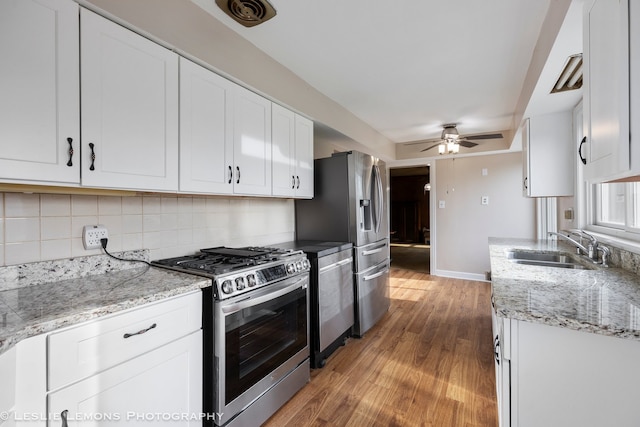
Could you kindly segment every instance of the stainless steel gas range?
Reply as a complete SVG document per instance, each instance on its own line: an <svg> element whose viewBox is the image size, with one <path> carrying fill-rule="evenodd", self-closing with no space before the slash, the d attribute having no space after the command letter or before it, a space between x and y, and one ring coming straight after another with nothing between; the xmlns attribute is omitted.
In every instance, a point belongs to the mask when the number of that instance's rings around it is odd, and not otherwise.
<svg viewBox="0 0 640 427"><path fill-rule="evenodd" d="M201 250L199 254L153 261L154 265L212 278L212 288L205 288L203 313L204 333L204 411L216 426L255 426L261 424L308 382L310 377L309 354L308 288L310 264L303 252L284 249L259 247L233 248L220 247Z"/></svg>

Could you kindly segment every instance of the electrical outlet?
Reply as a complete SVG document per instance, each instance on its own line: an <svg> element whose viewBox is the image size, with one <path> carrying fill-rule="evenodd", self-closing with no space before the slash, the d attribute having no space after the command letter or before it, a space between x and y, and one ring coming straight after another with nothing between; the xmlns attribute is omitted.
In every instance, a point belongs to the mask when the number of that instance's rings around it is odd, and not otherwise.
<svg viewBox="0 0 640 427"><path fill-rule="evenodd" d="M100 240L104 238L108 238L108 232L105 226L101 225L86 225L83 229L83 245L86 250L97 249L102 247Z"/></svg>

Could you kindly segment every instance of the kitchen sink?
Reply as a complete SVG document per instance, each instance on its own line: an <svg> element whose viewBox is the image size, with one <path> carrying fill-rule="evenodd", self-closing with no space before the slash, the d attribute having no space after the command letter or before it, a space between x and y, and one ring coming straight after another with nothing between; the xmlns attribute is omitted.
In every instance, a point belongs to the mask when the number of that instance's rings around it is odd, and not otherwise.
<svg viewBox="0 0 640 427"><path fill-rule="evenodd" d="M562 268L575 269L591 269L591 267L582 263L567 253L559 252L538 252L523 250L510 250L506 252L508 260L514 263L528 265Z"/></svg>

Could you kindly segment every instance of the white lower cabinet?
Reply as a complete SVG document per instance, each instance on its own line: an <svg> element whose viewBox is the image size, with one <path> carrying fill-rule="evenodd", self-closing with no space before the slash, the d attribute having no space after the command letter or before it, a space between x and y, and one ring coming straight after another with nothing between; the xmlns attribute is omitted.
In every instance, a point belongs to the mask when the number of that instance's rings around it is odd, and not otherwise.
<svg viewBox="0 0 640 427"><path fill-rule="evenodd" d="M13 348L0 356L0 412L12 412L4 425L0 419L0 427L18 426L41 427L126 425L131 426L169 426L190 427L202 425L202 296L200 290L191 293L144 305L50 333L38 335L21 341Z"/></svg>
<svg viewBox="0 0 640 427"><path fill-rule="evenodd" d="M161 425L190 427L202 425L199 415L202 411L202 331L200 330L185 337L112 368L49 394L48 403L50 420L49 427L62 426L63 417L67 418L68 426L130 425L135 426Z"/></svg>
<svg viewBox="0 0 640 427"><path fill-rule="evenodd" d="M3 427L15 426L15 414L14 416L15 406L16 369L16 350L15 347L0 355L0 377L2 380L2 384L0 388L0 417L0 426Z"/></svg>
<svg viewBox="0 0 640 427"><path fill-rule="evenodd" d="M69 426L93 426L123 424L134 426L159 425L187 427L201 425L202 399L202 296L198 292L153 303L50 334L47 340L47 403L48 427L62 426L65 418Z"/></svg>
<svg viewBox="0 0 640 427"><path fill-rule="evenodd" d="M640 342L558 327L515 320L498 318L497 321L505 326L503 336L509 335L502 344L501 367L502 375L509 376L502 381L503 391L498 405L510 409L501 411L500 426L525 427L565 427L569 426L592 427L610 426L623 427L637 427L640 423L640 413L637 409L637 385L640 381L640 370L636 367L640 356Z"/></svg>

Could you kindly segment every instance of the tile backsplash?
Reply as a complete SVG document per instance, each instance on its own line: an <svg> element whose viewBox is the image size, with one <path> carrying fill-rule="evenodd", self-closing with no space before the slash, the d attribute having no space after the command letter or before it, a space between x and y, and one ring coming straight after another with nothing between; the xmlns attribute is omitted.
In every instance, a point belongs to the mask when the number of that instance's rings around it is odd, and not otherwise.
<svg viewBox="0 0 640 427"><path fill-rule="evenodd" d="M148 249L152 260L191 253L203 247L228 246L268 245L295 239L294 201L289 199L146 195L142 196L106 196L0 193L0 265L5 266L33 262L100 254L101 250L85 250L82 243L82 230L85 225L102 224L108 228L109 238L107 249L111 252L127 250Z"/></svg>

